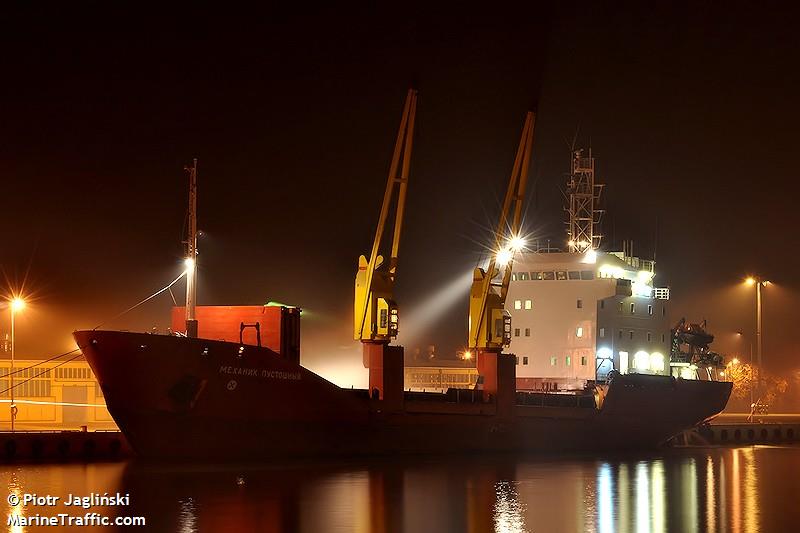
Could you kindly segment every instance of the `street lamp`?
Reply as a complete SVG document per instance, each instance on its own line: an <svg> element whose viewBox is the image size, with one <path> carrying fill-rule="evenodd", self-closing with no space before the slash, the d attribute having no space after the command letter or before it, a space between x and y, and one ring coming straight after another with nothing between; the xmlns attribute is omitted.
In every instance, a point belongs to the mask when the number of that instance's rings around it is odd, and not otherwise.
<svg viewBox="0 0 800 533"><path fill-rule="evenodd" d="M759 393L763 380L762 351L762 302L761 289L771 283L767 280L765 280L758 276L751 276L745 279L745 283L749 286L756 285L756 309L757 323L756 336L758 366L759 368L758 377Z"/></svg>
<svg viewBox="0 0 800 533"><path fill-rule="evenodd" d="M750 389L750 394L751 408L754 403L754 397L753 399L754 391L754 385L752 382L754 376L753 359L753 348L752 339L749 342L749 348L750 350L749 355L750 369L751 375L750 377L751 381L749 389ZM744 333L741 331L737 331L736 334L740 339L744 339Z"/></svg>
<svg viewBox="0 0 800 533"><path fill-rule="evenodd" d="M15 360L15 317L16 313L24 309L27 303L20 297L15 297L11 299L10 306L11 328L11 364L9 378L10 376L10 391L11 401L10 405L11 423L11 428L12 434L15 430L15 421L17 409L14 400L14 382Z"/></svg>

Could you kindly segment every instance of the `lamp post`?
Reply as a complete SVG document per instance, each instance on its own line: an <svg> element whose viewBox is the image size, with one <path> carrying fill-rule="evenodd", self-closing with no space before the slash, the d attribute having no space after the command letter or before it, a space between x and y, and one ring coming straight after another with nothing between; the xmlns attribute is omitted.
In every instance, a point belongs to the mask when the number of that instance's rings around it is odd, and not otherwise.
<svg viewBox="0 0 800 533"><path fill-rule="evenodd" d="M15 421L17 409L14 399L15 392L14 387L15 355L15 317L16 313L24 309L26 304L22 298L18 297L14 297L10 302L11 334L11 363L9 376L10 378L10 393L11 401L10 405L11 425L12 434L15 430Z"/></svg>
<svg viewBox="0 0 800 533"><path fill-rule="evenodd" d="M751 375L751 381L753 381L753 344L751 339L749 342L749 359ZM749 386L750 391L751 409L754 402L754 384L751 382L750 387ZM744 339L744 334L741 330L736 332L740 339Z"/></svg>
<svg viewBox="0 0 800 533"><path fill-rule="evenodd" d="M745 280L747 285L751 286L756 285L756 337L758 368L758 380L759 392L760 394L763 382L762 349L762 297L761 293L762 287L767 286L770 282L757 276L750 276Z"/></svg>

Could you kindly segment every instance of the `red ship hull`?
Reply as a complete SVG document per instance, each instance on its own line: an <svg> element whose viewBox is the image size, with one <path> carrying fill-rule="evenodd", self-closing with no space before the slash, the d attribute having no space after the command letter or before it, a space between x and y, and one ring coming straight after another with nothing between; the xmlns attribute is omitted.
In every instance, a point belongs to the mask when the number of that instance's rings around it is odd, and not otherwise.
<svg viewBox="0 0 800 533"><path fill-rule="evenodd" d="M139 333L89 330L73 333L103 389L108 409L136 452L143 456L156 458L275 459L291 456L484 451L563 451L653 447L723 411L731 391L731 383L685 380L654 376L619 375L609 386L602 407L528 405L529 401L516 401L509 411L464 390L470 401L448 401L445 395L405 395L400 408L370 397L368 392L341 388L268 348L221 341Z"/></svg>

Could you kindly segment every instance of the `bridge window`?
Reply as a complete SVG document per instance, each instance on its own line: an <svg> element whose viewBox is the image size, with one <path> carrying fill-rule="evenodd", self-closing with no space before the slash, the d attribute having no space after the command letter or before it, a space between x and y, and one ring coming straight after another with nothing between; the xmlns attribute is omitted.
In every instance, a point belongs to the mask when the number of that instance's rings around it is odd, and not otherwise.
<svg viewBox="0 0 800 533"><path fill-rule="evenodd" d="M526 337L530 337L530 328L525 328L525 335Z"/></svg>
<svg viewBox="0 0 800 533"><path fill-rule="evenodd" d="M521 300L515 300L514 303L514 308L515 310L519 310L522 309L522 304Z"/></svg>
<svg viewBox="0 0 800 533"><path fill-rule="evenodd" d="M532 309L532 300L525 300L525 309L528 310Z"/></svg>
<svg viewBox="0 0 800 533"><path fill-rule="evenodd" d="M557 358L555 356L551 356L550 361L551 366L556 366L557 362Z"/></svg>
<svg viewBox="0 0 800 533"><path fill-rule="evenodd" d="M523 365L528 365L528 356L523 356Z"/></svg>
<svg viewBox="0 0 800 533"><path fill-rule="evenodd" d="M519 337L520 335L520 328L515 328L514 331L514 335L515 337Z"/></svg>

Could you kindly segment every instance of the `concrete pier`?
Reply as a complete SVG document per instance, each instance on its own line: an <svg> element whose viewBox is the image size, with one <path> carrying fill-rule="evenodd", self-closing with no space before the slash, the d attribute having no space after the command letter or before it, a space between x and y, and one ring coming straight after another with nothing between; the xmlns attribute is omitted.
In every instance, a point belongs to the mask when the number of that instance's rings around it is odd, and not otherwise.
<svg viewBox="0 0 800 533"><path fill-rule="evenodd" d="M21 461L47 461L56 460L60 461L71 460L79 461L110 460L122 458L132 454L131 450L123 435L117 431L27 431L23 432L0 432L0 462L11 463Z"/></svg>

